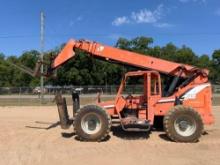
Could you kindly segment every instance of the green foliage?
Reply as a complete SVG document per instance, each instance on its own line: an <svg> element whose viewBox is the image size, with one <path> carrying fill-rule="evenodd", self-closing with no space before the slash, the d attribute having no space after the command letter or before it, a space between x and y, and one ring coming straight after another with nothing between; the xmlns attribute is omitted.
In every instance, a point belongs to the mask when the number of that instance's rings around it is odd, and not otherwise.
<svg viewBox="0 0 220 165"><path fill-rule="evenodd" d="M220 48L219 50L215 50L212 55L211 68L210 78L215 82L217 82L219 85L220 81Z"/></svg>
<svg viewBox="0 0 220 165"><path fill-rule="evenodd" d="M212 56L214 65L220 65L220 48L219 50L215 50Z"/></svg>
<svg viewBox="0 0 220 165"><path fill-rule="evenodd" d="M198 66L201 68L210 68L211 62L208 55L203 55L199 57L198 60Z"/></svg>
<svg viewBox="0 0 220 165"><path fill-rule="evenodd" d="M2 59L0 58L0 86L3 87L5 86L10 87L14 87L31 86L35 86L39 84L39 80L36 78L34 78L18 70L7 63L8 62L13 63L17 65L22 65L26 66L30 68L34 68L35 65L38 58L39 58L39 53L35 50L31 50L33 51L28 51L23 53L20 57L13 56L9 56L9 57L5 59L3 57ZM0 55L0 57L2 57L4 56L2 55Z"/></svg>
<svg viewBox="0 0 220 165"><path fill-rule="evenodd" d="M130 45L131 45L130 41L124 38L119 38L116 44L116 47L119 48L123 49L128 50L130 49Z"/></svg>
<svg viewBox="0 0 220 165"><path fill-rule="evenodd" d="M140 36L142 37L137 37L131 40L128 40L124 38L119 38L119 39L116 44L116 47L119 48L127 50L129 50L140 53L146 54L150 49L149 45L153 43L153 39L151 38Z"/></svg>
<svg viewBox="0 0 220 165"><path fill-rule="evenodd" d="M173 44L172 43L168 43L167 45L161 48L161 52L158 56L157 54L157 57L162 58L168 60L170 60L175 61L177 54L176 56L178 48Z"/></svg>
<svg viewBox="0 0 220 165"><path fill-rule="evenodd" d="M61 86L68 85L92 85L119 84L122 76L125 72L132 70L136 70L136 68L131 67L122 65L114 64L110 62L102 61L93 58L84 52L77 50L77 56L73 59L69 61L64 65L57 71L57 79L49 78L45 80L47 85L57 85ZM172 43L169 43L164 46L151 46L153 43L153 39L149 37L140 36L133 39L119 38L115 46L119 48L152 56L163 59L196 66L202 68L206 68L210 70L210 80L213 82L220 82L220 49L213 52L212 57L210 57L207 55L197 56L190 47L183 46L179 48ZM7 86L7 87L14 86L39 86L39 78L34 78L18 70L7 64L7 61L19 65L24 65L30 68L34 68L35 64L39 57L40 53L36 50L32 50L23 53L20 57L10 56L6 58L4 54L0 53L0 87ZM57 55L64 45L63 43L61 46L57 47L53 50L44 54L44 61L49 63L51 55Z"/></svg>
<svg viewBox="0 0 220 165"><path fill-rule="evenodd" d="M192 50L192 49L189 48L185 46L182 47L182 48L178 50L175 57L175 61L181 63L189 64L193 65L195 64L196 66L197 60L198 58Z"/></svg>

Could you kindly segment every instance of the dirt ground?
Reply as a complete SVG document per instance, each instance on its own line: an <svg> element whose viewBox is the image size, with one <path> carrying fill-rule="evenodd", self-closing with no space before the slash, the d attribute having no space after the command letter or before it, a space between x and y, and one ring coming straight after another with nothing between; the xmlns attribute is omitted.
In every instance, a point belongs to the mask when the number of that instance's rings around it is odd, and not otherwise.
<svg viewBox="0 0 220 165"><path fill-rule="evenodd" d="M144 165L148 164L175 165L220 165L220 107L215 106L213 109L216 120L214 125L205 127L207 132L198 143L188 144L175 143L168 140L163 131L153 131L149 134L143 133L129 133L123 132L118 128L114 128L107 140L103 142L81 142L76 140L71 128L68 130L61 130L57 122L58 121L57 110L55 106L51 106L32 107L28 106L24 107L20 106L21 107L0 107L0 165L23 165L48 164L56 165L73 164L80 165L78 164L94 165L103 164L107 165L124 164L135 164Z"/></svg>

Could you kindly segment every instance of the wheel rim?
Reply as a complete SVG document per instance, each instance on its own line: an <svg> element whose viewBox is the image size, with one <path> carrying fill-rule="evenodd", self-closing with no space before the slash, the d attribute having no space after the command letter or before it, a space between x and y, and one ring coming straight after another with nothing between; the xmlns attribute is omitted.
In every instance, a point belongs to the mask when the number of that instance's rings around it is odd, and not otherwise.
<svg viewBox="0 0 220 165"><path fill-rule="evenodd" d="M101 122L98 115L94 113L89 113L87 114L82 118L81 123L81 127L84 132L88 134L94 134L98 132L99 132L99 131L101 128Z"/></svg>
<svg viewBox="0 0 220 165"><path fill-rule="evenodd" d="M177 118L174 123L174 127L177 133L182 136L186 137L190 136L194 134L196 130L196 123L195 119L194 119L190 116L181 116Z"/></svg>

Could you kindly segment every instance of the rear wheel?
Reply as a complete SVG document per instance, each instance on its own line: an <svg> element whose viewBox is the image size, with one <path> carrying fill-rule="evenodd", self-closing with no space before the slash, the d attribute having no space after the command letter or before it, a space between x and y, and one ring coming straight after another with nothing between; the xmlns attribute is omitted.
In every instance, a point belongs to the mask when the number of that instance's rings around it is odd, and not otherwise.
<svg viewBox="0 0 220 165"><path fill-rule="evenodd" d="M105 110L98 106L94 105L89 105L85 106L77 112L75 117L74 124L74 129L76 134L80 140L85 141L100 141L104 140L109 133L111 125L111 119L110 117Z"/></svg>
<svg viewBox="0 0 220 165"><path fill-rule="evenodd" d="M165 115L163 123L165 132L170 139L177 142L197 142L200 137L203 131L204 126L200 115L198 112L189 107L179 106L175 106L174 108L167 113L167 115Z"/></svg>

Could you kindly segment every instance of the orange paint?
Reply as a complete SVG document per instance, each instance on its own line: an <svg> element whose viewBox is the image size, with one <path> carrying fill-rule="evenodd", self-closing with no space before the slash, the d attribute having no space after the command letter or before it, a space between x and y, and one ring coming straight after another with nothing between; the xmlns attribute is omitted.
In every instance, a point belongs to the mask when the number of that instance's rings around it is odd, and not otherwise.
<svg viewBox="0 0 220 165"><path fill-rule="evenodd" d="M152 71L141 71L131 72L127 73L122 81L116 97L115 101L100 103L96 103L106 109L110 115L114 116L116 115L120 115L120 112L125 108L130 108L138 111L138 118L143 119L149 120L152 125L155 117L156 116L164 116L174 105L176 97L179 98L184 106L189 106L199 112L202 117L204 124L211 124L214 122L214 118L212 114L212 106L211 99L212 95L211 86L208 82L208 70L204 69L199 70L192 66L173 62L161 59L124 50L108 46L95 42L80 40L81 41L70 40L61 52L55 59L52 65L52 68L55 69L63 64L70 59L74 57L75 53L75 49L79 49L86 52L92 57L104 60L113 61L120 63L126 64L137 67L144 70L148 69ZM178 76L184 78L188 78L195 75L192 80L184 86L178 87L171 96L167 97L162 97L160 73L163 73L167 75ZM127 99L122 96L122 92L124 88L126 79L129 77L133 77L136 76L144 76L144 84L143 95L139 96L135 96L131 99ZM182 71L180 75L180 70Z"/></svg>

